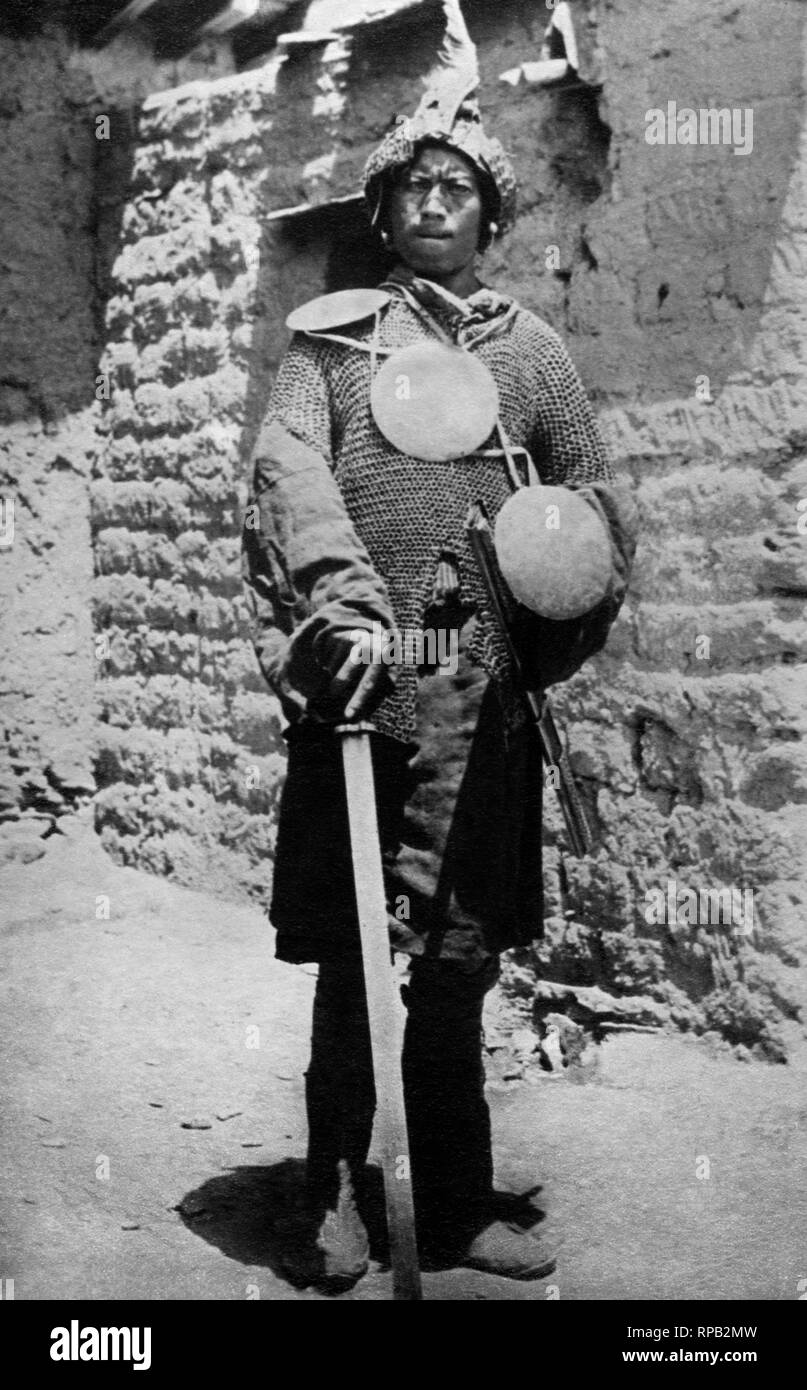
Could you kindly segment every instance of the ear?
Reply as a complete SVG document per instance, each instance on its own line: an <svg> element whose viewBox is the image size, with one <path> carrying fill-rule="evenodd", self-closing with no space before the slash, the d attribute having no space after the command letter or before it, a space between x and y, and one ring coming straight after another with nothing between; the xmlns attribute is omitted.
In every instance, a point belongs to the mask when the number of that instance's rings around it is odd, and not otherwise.
<svg viewBox="0 0 807 1390"><path fill-rule="evenodd" d="M478 248L479 252L485 252L490 246L499 230L498 225L494 220L482 220L478 242Z"/></svg>
<svg viewBox="0 0 807 1390"><path fill-rule="evenodd" d="M393 179L388 179L382 185L379 191L377 210L373 225L378 237L386 247L390 247L392 243L392 232L390 210L390 205L395 185Z"/></svg>

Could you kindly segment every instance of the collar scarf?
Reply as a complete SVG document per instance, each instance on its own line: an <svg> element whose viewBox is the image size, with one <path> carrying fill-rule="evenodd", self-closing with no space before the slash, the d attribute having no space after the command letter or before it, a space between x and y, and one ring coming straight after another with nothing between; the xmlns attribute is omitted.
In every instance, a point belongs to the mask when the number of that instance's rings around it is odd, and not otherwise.
<svg viewBox="0 0 807 1390"><path fill-rule="evenodd" d="M486 325L484 336L500 330L515 313L518 306L512 298L483 286L466 299L461 298L439 285L418 276L406 266L398 265L380 287L414 298L427 313L448 329L455 341L460 341L460 336L477 337L476 328Z"/></svg>

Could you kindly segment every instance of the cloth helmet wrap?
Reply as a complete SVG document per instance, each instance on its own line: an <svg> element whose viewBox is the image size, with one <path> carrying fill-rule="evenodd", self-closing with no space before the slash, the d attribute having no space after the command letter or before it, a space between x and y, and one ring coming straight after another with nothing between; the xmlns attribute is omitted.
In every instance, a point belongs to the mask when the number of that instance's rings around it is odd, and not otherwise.
<svg viewBox="0 0 807 1390"><path fill-rule="evenodd" d="M513 167L499 140L486 134L474 93L479 84L477 52L468 32L457 0L443 0L447 28L436 64L426 79L426 91L413 117L399 115L366 162L363 178L364 195L372 226L381 231L387 197L399 175L411 164L423 146L440 145L461 155L472 165L479 182L484 214L479 247L484 250L493 236L503 236L513 225L516 214L516 180Z"/></svg>

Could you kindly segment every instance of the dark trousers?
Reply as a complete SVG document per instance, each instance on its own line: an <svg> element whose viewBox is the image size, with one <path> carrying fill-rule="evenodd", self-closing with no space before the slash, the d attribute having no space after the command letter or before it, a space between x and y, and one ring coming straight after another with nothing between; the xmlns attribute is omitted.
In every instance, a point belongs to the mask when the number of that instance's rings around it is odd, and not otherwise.
<svg viewBox="0 0 807 1390"><path fill-rule="evenodd" d="M483 968L471 970L453 961L413 959L409 979L402 992L407 1010L402 1065L419 1240L440 1250L462 1241L483 1224L493 1185L490 1118L484 1091L481 1023L484 995L498 977L498 957L491 957ZM310 1197L317 1204L332 1205L338 1189L338 1160L346 1159L360 1196L362 1175L370 1144L375 1101L368 1022L360 959L352 953L341 961L321 963L314 1004L311 1061L305 1080L309 1129L308 1180Z"/></svg>

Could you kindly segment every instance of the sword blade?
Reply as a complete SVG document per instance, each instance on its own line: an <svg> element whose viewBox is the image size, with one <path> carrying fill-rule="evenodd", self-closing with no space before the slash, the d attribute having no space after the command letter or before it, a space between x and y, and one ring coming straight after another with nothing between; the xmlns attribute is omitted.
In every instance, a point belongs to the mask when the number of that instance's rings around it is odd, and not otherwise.
<svg viewBox="0 0 807 1390"><path fill-rule="evenodd" d="M399 1030L395 1027L397 1003L388 936L387 917L369 731L361 726L340 726L352 856L377 1102L376 1131L381 1152L395 1301L416 1301L422 1298L416 1239L408 1138L401 1068Z"/></svg>

